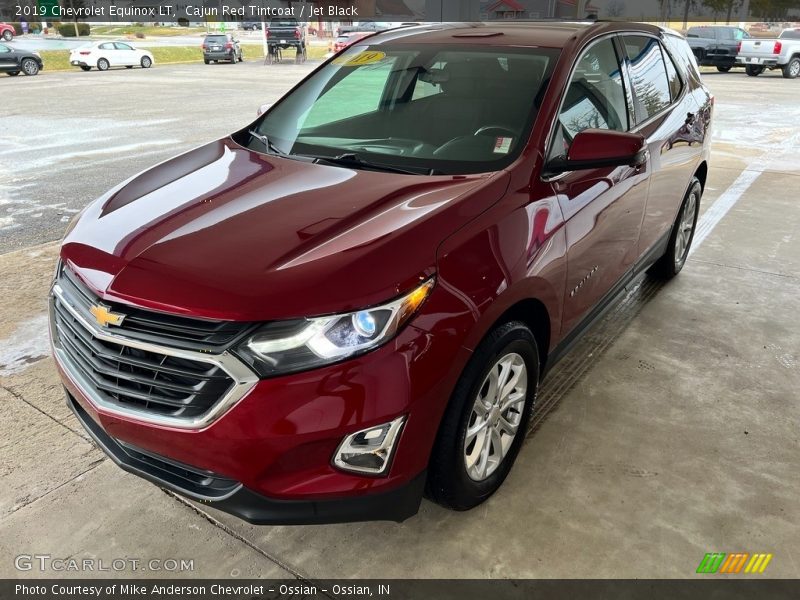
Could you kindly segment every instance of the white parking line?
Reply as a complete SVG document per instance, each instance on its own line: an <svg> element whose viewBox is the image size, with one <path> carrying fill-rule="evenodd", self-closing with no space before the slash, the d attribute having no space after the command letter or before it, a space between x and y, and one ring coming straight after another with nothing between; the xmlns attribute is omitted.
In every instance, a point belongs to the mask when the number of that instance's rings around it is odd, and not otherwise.
<svg viewBox="0 0 800 600"><path fill-rule="evenodd" d="M700 246L707 237L764 171L758 170L744 170L728 189L714 201L698 221L693 242L688 255L691 256Z"/></svg>

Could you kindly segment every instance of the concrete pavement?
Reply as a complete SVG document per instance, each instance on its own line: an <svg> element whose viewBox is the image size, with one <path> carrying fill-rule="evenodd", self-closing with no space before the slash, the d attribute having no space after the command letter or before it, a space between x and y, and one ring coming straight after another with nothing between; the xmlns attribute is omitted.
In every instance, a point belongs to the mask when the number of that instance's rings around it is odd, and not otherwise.
<svg viewBox="0 0 800 600"><path fill-rule="evenodd" d="M705 78L717 96L715 149L700 221L708 233L679 277L667 286L643 279L548 377L541 392L535 427L503 489L475 511L453 514L425 500L419 515L402 524L378 523L300 527L254 527L218 512L176 498L120 470L94 448L67 409L45 341L45 298L56 254L56 243L45 243L65 226L57 219L13 214L15 228L1 230L3 248L23 247L0 257L0 400L7 409L0 414L0 577L18 576L12 561L17 554L47 553L55 556L194 560L194 571L159 573L125 570L109 575L236 577L692 577L705 552L773 552L766 577L796 577L800 572L800 480L797 476L800 369L800 213L794 191L800 183L795 124L800 118L795 83L778 78L710 74ZM64 206L74 210L133 170L246 122L257 106L290 84L290 72L277 84L261 69L226 73L214 84L234 88L231 111L219 111L218 96L203 96L197 79L209 71L194 65L156 73L156 79L117 77L108 84L83 79L32 88L41 102L27 112L32 120L47 123L56 156L43 182L68 184L77 198L63 198ZM24 166L12 209L39 197L52 204L57 200L32 176L34 163L49 153L0 154L0 160ZM61 115L100 95L104 96L97 134L76 134L76 126ZM105 138L122 147L121 131L137 146L152 138L177 140L169 146L91 154ZM167 98L147 103L150 85L162 85ZM87 151L73 160L64 157L77 150L70 131ZM754 110L767 100L770 109L756 117ZM52 576L32 570L22 576ZM17 148L31 147L20 137Z"/></svg>

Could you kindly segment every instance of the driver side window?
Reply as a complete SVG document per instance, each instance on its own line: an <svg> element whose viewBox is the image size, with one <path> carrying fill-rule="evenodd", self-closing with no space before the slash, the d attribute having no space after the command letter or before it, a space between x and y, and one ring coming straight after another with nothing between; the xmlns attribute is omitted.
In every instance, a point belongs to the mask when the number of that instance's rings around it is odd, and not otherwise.
<svg viewBox="0 0 800 600"><path fill-rule="evenodd" d="M550 158L565 155L568 151L572 141L577 134L586 129L604 129L624 132L629 129L628 113L619 60L612 39L608 38L596 43L586 50L578 61L567 88L563 104L556 123L556 132L550 152Z"/></svg>

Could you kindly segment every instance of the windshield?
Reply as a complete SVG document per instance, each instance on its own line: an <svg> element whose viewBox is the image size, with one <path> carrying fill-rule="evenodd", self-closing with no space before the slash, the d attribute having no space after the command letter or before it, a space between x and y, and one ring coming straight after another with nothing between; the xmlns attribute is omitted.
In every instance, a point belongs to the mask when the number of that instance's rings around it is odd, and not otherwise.
<svg viewBox="0 0 800 600"><path fill-rule="evenodd" d="M495 171L511 163L521 151L526 142L541 98L558 54L553 49L398 44L352 47L324 66L266 113L255 125L236 135L237 141L255 151L266 151L265 144L249 131L265 136L282 154L323 157L353 156L361 161L422 172L460 174Z"/></svg>

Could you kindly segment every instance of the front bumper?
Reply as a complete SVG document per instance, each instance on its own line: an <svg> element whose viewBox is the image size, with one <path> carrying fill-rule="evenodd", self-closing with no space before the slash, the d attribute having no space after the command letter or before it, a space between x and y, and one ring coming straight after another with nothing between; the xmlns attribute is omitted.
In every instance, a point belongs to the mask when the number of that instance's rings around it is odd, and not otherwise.
<svg viewBox="0 0 800 600"><path fill-rule="evenodd" d="M56 363L69 396L70 406L101 447L123 468L157 484L257 524L288 524L375 520L402 520L416 513L421 500L428 460L442 415L456 378L470 354L447 335L437 336L409 325L392 341L371 353L312 371L258 381L237 403L209 425L196 429L182 429L158 423L148 423L94 404L56 354ZM354 432L390 421L405 414L406 418L386 476L346 473L331 463L342 439ZM179 478L153 465L153 461L174 465L192 476ZM130 459L130 449L148 457L146 467ZM199 488L192 482L208 476L210 484Z"/></svg>
<svg viewBox="0 0 800 600"><path fill-rule="evenodd" d="M222 511L232 514L253 524L266 525L318 524L360 521L385 520L401 522L417 513L420 504L425 481L425 472L420 474L401 487L387 492L367 496L320 500L285 500L268 498L245 487L240 483L142 450L114 439L96 422L92 419L83 407L67 391L67 403L77 418L94 440L119 467L163 487Z"/></svg>

